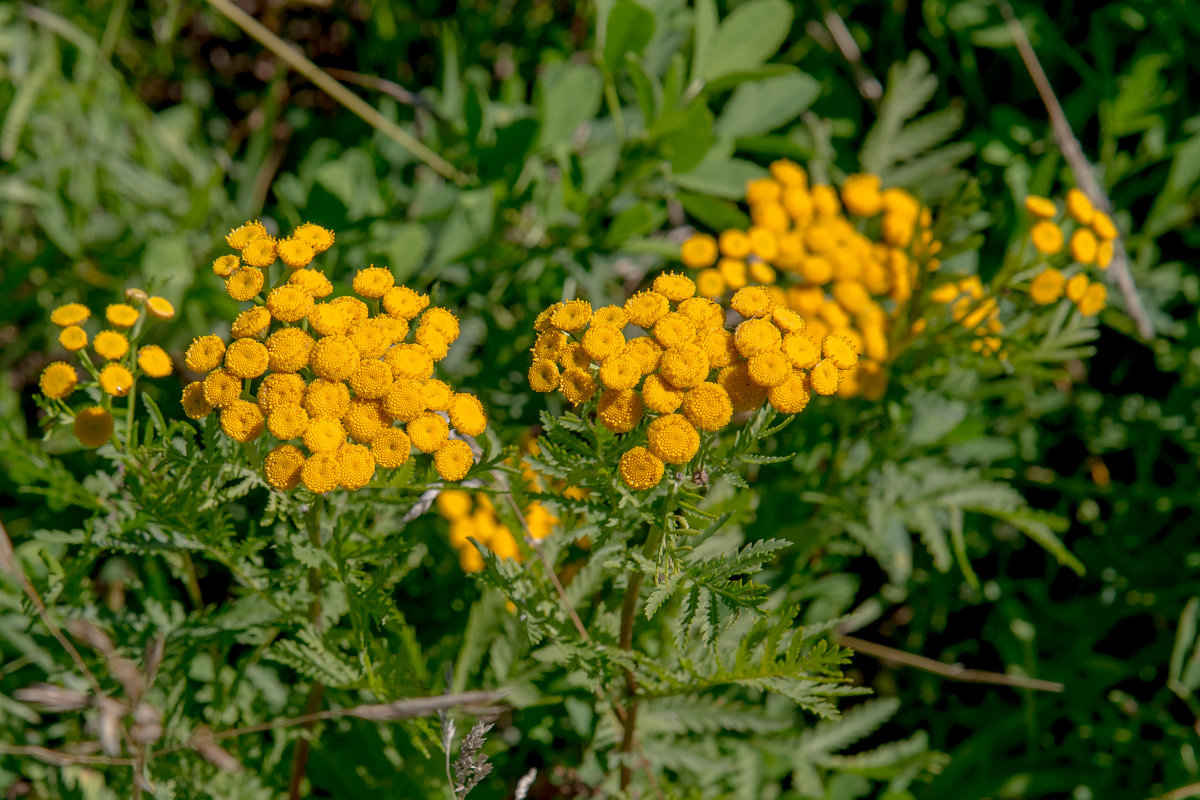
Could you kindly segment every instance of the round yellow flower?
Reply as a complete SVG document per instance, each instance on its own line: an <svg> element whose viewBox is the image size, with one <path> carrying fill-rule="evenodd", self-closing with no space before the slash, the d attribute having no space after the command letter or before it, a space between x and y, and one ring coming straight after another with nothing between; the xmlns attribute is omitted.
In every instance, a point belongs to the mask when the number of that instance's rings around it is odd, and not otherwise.
<svg viewBox="0 0 1200 800"><path fill-rule="evenodd" d="M1029 293L1034 303L1038 305L1048 305L1057 301L1062 297L1066 281L1061 271L1053 268L1049 268L1038 274L1031 282Z"/></svg>
<svg viewBox="0 0 1200 800"><path fill-rule="evenodd" d="M438 509L442 516L451 521L468 517L471 513L473 504L470 493L460 490L443 490L437 496L435 502Z"/></svg>
<svg viewBox="0 0 1200 800"><path fill-rule="evenodd" d="M242 265L240 257L236 255L231 254L218 257L212 262L212 270L218 277L227 278Z"/></svg>
<svg viewBox="0 0 1200 800"><path fill-rule="evenodd" d="M306 388L304 380L299 375L284 373L268 374L259 385L256 396L258 405L265 415L269 415L277 408L287 405L300 405L303 399Z"/></svg>
<svg viewBox="0 0 1200 800"><path fill-rule="evenodd" d="M718 373L717 382L728 393L734 412L743 412L752 410L762 405L767 396L767 389L753 381L750 376L748 362L741 361L724 368Z"/></svg>
<svg viewBox="0 0 1200 800"><path fill-rule="evenodd" d="M783 340L782 349L785 354L790 359L792 366L801 369L811 369L820 359L820 353L816 343L802 333L789 333Z"/></svg>
<svg viewBox="0 0 1200 800"><path fill-rule="evenodd" d="M697 331L707 331L724 327L725 313L721 306L709 299L702 297L691 297L680 302L677 307L677 312L685 316L693 322Z"/></svg>
<svg viewBox="0 0 1200 800"><path fill-rule="evenodd" d="M387 291L383 296L382 301L384 310L391 316L407 320L415 319L429 304L429 297L404 286L395 286Z"/></svg>
<svg viewBox="0 0 1200 800"><path fill-rule="evenodd" d="M1082 264L1090 264L1095 262L1097 253L1098 243L1096 236L1090 229L1079 228L1072 235L1069 245L1070 254L1075 261Z"/></svg>
<svg viewBox="0 0 1200 800"><path fill-rule="evenodd" d="M406 320L386 315L382 315L374 318L387 336L390 344L397 344L403 342L407 335L409 330L409 322Z"/></svg>
<svg viewBox="0 0 1200 800"><path fill-rule="evenodd" d="M697 276L696 280L698 293L705 298L715 298L720 296L726 291L726 282L720 271L714 268L709 268L701 271Z"/></svg>
<svg viewBox="0 0 1200 800"><path fill-rule="evenodd" d="M216 408L221 408L228 405L237 399L241 393L242 383L240 379L223 368L218 368L209 372L202 382L204 398L208 404Z"/></svg>
<svg viewBox="0 0 1200 800"><path fill-rule="evenodd" d="M397 428L387 428L377 435L371 444L371 453L378 466L388 469L393 469L402 466L409 458L412 446L410 440L405 432Z"/></svg>
<svg viewBox="0 0 1200 800"><path fill-rule="evenodd" d="M560 380L560 374L558 366L552 361L548 359L535 358L532 363L527 376L530 387L533 391L540 393L549 393L558 388Z"/></svg>
<svg viewBox="0 0 1200 800"><path fill-rule="evenodd" d="M64 328L60 333L58 339L59 343L67 350L74 352L84 348L88 342L88 336L85 330L81 327L77 325L72 325Z"/></svg>
<svg viewBox="0 0 1200 800"><path fill-rule="evenodd" d="M682 410L685 417L699 429L709 431L718 431L730 422L733 412L732 403L726 390L720 384L705 382L694 387L682 397Z"/></svg>
<svg viewBox="0 0 1200 800"><path fill-rule="evenodd" d="M124 397L129 393L133 386L134 379L130 371L120 364L110 363L101 370L98 378L102 389L108 394L117 397Z"/></svg>
<svg viewBox="0 0 1200 800"><path fill-rule="evenodd" d="M240 443L251 441L261 435L264 429L264 419L262 411L256 404L243 400L235 400L220 411L220 422L222 429L228 437Z"/></svg>
<svg viewBox="0 0 1200 800"><path fill-rule="evenodd" d="M469 436L478 436L484 432L487 422L487 416L481 401L475 396L464 393L457 393L453 397L448 411L451 425L461 434Z"/></svg>
<svg viewBox="0 0 1200 800"><path fill-rule="evenodd" d="M349 408L350 396L348 388L341 382L324 379L317 379L309 383L305 390L302 405L311 417L315 419L325 418L340 419Z"/></svg>
<svg viewBox="0 0 1200 800"><path fill-rule="evenodd" d="M401 379L428 380L432 375L434 367L433 359L427 350L419 344L400 344L389 350L386 354L384 360L391 369L394 378Z"/></svg>
<svg viewBox="0 0 1200 800"><path fill-rule="evenodd" d="M269 368L272 372L283 373L295 372L308 365L310 353L315 343L309 335L298 328L283 328L270 335L266 341Z"/></svg>
<svg viewBox="0 0 1200 800"><path fill-rule="evenodd" d="M169 355L160 347L156 345L147 345L139 349L137 360L139 366L149 377L160 378L170 375L174 370L173 363Z"/></svg>
<svg viewBox="0 0 1200 800"><path fill-rule="evenodd" d="M539 313L534 320L533 327L536 332L540 333L544 333L552 330L551 320L555 312L561 307L562 303L558 302L551 305Z"/></svg>
<svg viewBox="0 0 1200 800"><path fill-rule="evenodd" d="M462 480L469 472L474 463L474 457L468 444L460 440L450 440L434 452L434 464L438 473L444 480L455 482Z"/></svg>
<svg viewBox="0 0 1200 800"><path fill-rule="evenodd" d="M841 198L847 212L856 216L869 217L874 216L883 210L883 200L881 192L881 182L879 176L870 174L855 174L847 177L843 183L841 191Z"/></svg>
<svg viewBox="0 0 1200 800"><path fill-rule="evenodd" d="M305 268L312 261L316 253L312 246L306 242L293 237L277 241L276 250L279 257L288 268L295 269Z"/></svg>
<svg viewBox="0 0 1200 800"><path fill-rule="evenodd" d="M792 372L783 383L768 389L768 401L778 412L786 414L795 414L803 411L810 399L810 395L801 373Z"/></svg>
<svg viewBox="0 0 1200 800"><path fill-rule="evenodd" d="M655 413L665 414L674 412L678 409L683 399L683 393L668 383L659 374L652 374L647 376L642 388L642 394L645 406Z"/></svg>
<svg viewBox="0 0 1200 800"><path fill-rule="evenodd" d="M649 374L658 369L664 349L654 340L646 335L630 340L626 345L624 352L636 360L643 375Z"/></svg>
<svg viewBox="0 0 1200 800"><path fill-rule="evenodd" d="M343 488L352 491L362 488L368 484L374 475L376 465L369 448L361 444L344 444L337 452L338 476L339 485Z"/></svg>
<svg viewBox="0 0 1200 800"><path fill-rule="evenodd" d="M1077 304L1081 301L1089 285L1089 280L1085 274L1080 273L1073 276L1067 282L1065 288L1065 294L1070 301Z"/></svg>
<svg viewBox="0 0 1200 800"><path fill-rule="evenodd" d="M667 349L687 343L695 340L697 332L695 324L689 317L677 312L670 312L660 317L653 327L652 334L657 342Z"/></svg>
<svg viewBox="0 0 1200 800"><path fill-rule="evenodd" d="M224 365L227 370L238 378L249 379L255 378L263 374L268 369L269 353L265 345L253 339L244 338L236 340L229 345L225 353Z"/></svg>
<svg viewBox="0 0 1200 800"><path fill-rule="evenodd" d="M445 419L439 414L432 412L424 412L407 424L405 430L413 444L420 452L431 453L439 449L448 440L449 427Z"/></svg>
<svg viewBox="0 0 1200 800"><path fill-rule="evenodd" d="M264 459L263 466L263 471L269 485L276 489L283 490L290 490L299 485L302 471L306 459L303 454L296 446L289 444L282 444L271 450Z"/></svg>
<svg viewBox="0 0 1200 800"><path fill-rule="evenodd" d="M422 385L417 381L409 379L400 379L393 383L386 394L383 401L383 409L391 418L406 423L414 420L427 410L425 396Z"/></svg>
<svg viewBox="0 0 1200 800"><path fill-rule="evenodd" d="M167 300L159 296L152 296L146 299L146 307L150 316L158 320L168 320L174 317L176 312L173 305Z"/></svg>
<svg viewBox="0 0 1200 800"><path fill-rule="evenodd" d="M540 333L537 337L532 351L536 358L557 361L561 358L564 350L570 342L568 336L563 332L553 329Z"/></svg>
<svg viewBox="0 0 1200 800"><path fill-rule="evenodd" d="M346 439L346 432L341 422L335 418L312 419L302 435L303 442L310 452L317 453L329 453L334 452L344 444Z"/></svg>
<svg viewBox="0 0 1200 800"><path fill-rule="evenodd" d="M346 413L342 418L342 422L347 432L353 440L363 443L369 443L386 427L390 427L392 420L384 411L380 401L361 398L352 398Z"/></svg>
<svg viewBox="0 0 1200 800"><path fill-rule="evenodd" d="M756 354L748 359L747 363L751 379L756 383L765 387L771 387L776 386L784 382L791 371L790 359L780 350L776 349Z"/></svg>
<svg viewBox="0 0 1200 800"><path fill-rule="evenodd" d="M214 408L205 398L203 384L198 381L187 384L182 393L181 402L185 415L194 420L204 419Z"/></svg>
<svg viewBox="0 0 1200 800"><path fill-rule="evenodd" d="M598 375L601 383L609 389L633 389L642 378L642 374L639 362L635 357L622 350L606 359L600 366Z"/></svg>
<svg viewBox="0 0 1200 800"><path fill-rule="evenodd" d="M448 355L449 343L441 333L429 327L418 327L414 338L416 343L424 347L434 361L440 361Z"/></svg>
<svg viewBox="0 0 1200 800"><path fill-rule="evenodd" d="M335 238L334 232L310 222L305 222L293 231L292 238L302 241L310 245L317 254L326 251L334 244Z"/></svg>
<svg viewBox="0 0 1200 800"><path fill-rule="evenodd" d="M599 325L593 324L583 335L581 342L582 347L591 361L601 363L625 346L626 340L621 330L615 326Z"/></svg>
<svg viewBox="0 0 1200 800"><path fill-rule="evenodd" d="M358 272L353 279L353 291L364 298L381 298L394 286L395 278L393 274L389 269L371 266Z"/></svg>
<svg viewBox="0 0 1200 800"><path fill-rule="evenodd" d="M718 255L717 243L712 236L705 234L695 234L681 244L680 260L685 266L695 269L710 267L715 263Z"/></svg>
<svg viewBox="0 0 1200 800"><path fill-rule="evenodd" d="M249 242L257 238L269 236L264 224L256 220L244 224L232 230L226 237L227 245L236 250L243 250Z"/></svg>
<svg viewBox="0 0 1200 800"><path fill-rule="evenodd" d="M595 393L597 385L591 374L583 369L573 367L566 370L562 375L560 388L565 399L574 406L587 402Z"/></svg>
<svg viewBox="0 0 1200 800"><path fill-rule="evenodd" d="M610 305L596 310L593 314L591 321L592 326L610 326L622 329L629 323L628 316L621 307Z"/></svg>
<svg viewBox="0 0 1200 800"><path fill-rule="evenodd" d="M347 336L328 336L317 341L310 353L309 361L314 373L320 377L335 381L345 380L357 370L361 361L360 354Z"/></svg>
<svg viewBox="0 0 1200 800"><path fill-rule="evenodd" d="M660 364L660 370L664 378L675 387L682 389L688 389L706 380L710 369L710 364L705 351L695 344L685 344L667 351L663 354Z"/></svg>
<svg viewBox="0 0 1200 800"><path fill-rule="evenodd" d="M347 334L363 359L377 359L384 355L392 343L392 333L390 329L390 323L401 322L388 317L381 317L353 322ZM423 340L418 330L417 342L429 349L430 343Z"/></svg>
<svg viewBox="0 0 1200 800"><path fill-rule="evenodd" d="M90 310L81 303L69 303L58 307L51 312L50 319L53 324L60 327L65 327L75 325L81 325L90 318Z"/></svg>
<svg viewBox="0 0 1200 800"><path fill-rule="evenodd" d="M1101 240L1105 242L1116 239L1118 235L1117 229L1113 221L1109 215L1096 209L1092 221L1091 226L1097 237Z"/></svg>
<svg viewBox="0 0 1200 800"><path fill-rule="evenodd" d="M1090 199L1078 188L1071 188L1066 195L1066 207L1069 215L1082 225L1091 225L1096 211Z"/></svg>
<svg viewBox="0 0 1200 800"><path fill-rule="evenodd" d="M656 456L644 446L635 446L621 456L619 460L619 472L623 482L631 489L637 491L645 491L653 488L661 482L665 469L663 461Z"/></svg>
<svg viewBox="0 0 1200 800"><path fill-rule="evenodd" d="M271 315L266 309L260 306L253 306L238 314L231 327L231 337L237 339L257 336L267 330L271 321Z"/></svg>
<svg viewBox="0 0 1200 800"><path fill-rule="evenodd" d="M277 439L285 441L302 437L311 423L311 418L301 405L275 405L268 414L266 420L267 430Z"/></svg>
<svg viewBox="0 0 1200 800"><path fill-rule="evenodd" d="M329 304L342 309L352 324L356 321L367 319L370 315L370 311L365 302L357 298L350 296L342 296L329 301Z"/></svg>
<svg viewBox="0 0 1200 800"><path fill-rule="evenodd" d="M1112 240L1104 240L1098 244L1095 262L1096 266L1102 270L1108 269L1114 254L1114 245Z"/></svg>
<svg viewBox="0 0 1200 800"><path fill-rule="evenodd" d="M128 352L129 344L128 339L122 334L115 331L103 331L94 338L93 347L96 353L107 360L116 360L121 358Z"/></svg>
<svg viewBox="0 0 1200 800"><path fill-rule="evenodd" d="M621 434L631 431L642 419L644 412L643 400L638 393L630 389L621 390L605 389L601 394L597 408L597 415L602 424L614 433Z"/></svg>
<svg viewBox="0 0 1200 800"><path fill-rule="evenodd" d="M781 184L786 187L803 187L807 185L807 176L804 169L788 159L780 159L770 164L768 168L771 175Z"/></svg>
<svg viewBox="0 0 1200 800"><path fill-rule="evenodd" d="M1042 219L1052 219L1057 213L1057 209L1053 201L1044 197L1034 195L1030 195L1025 198L1024 205L1026 211L1035 217Z"/></svg>
<svg viewBox="0 0 1200 800"><path fill-rule="evenodd" d="M650 422L646 430L648 446L651 453L667 464L683 464L691 460L699 450L700 438L698 431L682 414L667 414L659 417Z"/></svg>
<svg viewBox="0 0 1200 800"><path fill-rule="evenodd" d="M343 335L348 331L352 321L344 309L330 303L323 303L314 305L307 317L309 326L319 335L326 336Z"/></svg>
<svg viewBox="0 0 1200 800"><path fill-rule="evenodd" d="M113 418L110 412L97 405L80 410L76 415L73 425L74 436L86 447L99 447L105 443L111 438L113 431Z"/></svg>
<svg viewBox="0 0 1200 800"><path fill-rule="evenodd" d="M837 390L841 372L831 359L826 358L820 361L812 370L810 374L810 379L813 390L819 394L826 396L833 395Z"/></svg>
<svg viewBox="0 0 1200 800"><path fill-rule="evenodd" d="M563 348L558 360L561 366L566 369L574 368L585 371L589 370L592 363L592 358L579 342L571 342Z"/></svg>
<svg viewBox="0 0 1200 800"><path fill-rule="evenodd" d="M735 334L723 328L706 331L699 336L698 344L707 357L711 367L716 368L721 368L733 363L737 358L739 354L736 347Z"/></svg>
<svg viewBox="0 0 1200 800"><path fill-rule="evenodd" d="M322 451L316 453L307 459L301 470L301 481L306 488L316 494L324 494L335 489L340 485L339 478L339 466L335 452Z"/></svg>
<svg viewBox="0 0 1200 800"><path fill-rule="evenodd" d="M778 242L775 234L771 231L758 226L752 226L747 232L751 245L752 255L764 261L774 261L778 253ZM756 274L763 274L761 267L757 269L752 263L751 268L752 278ZM772 278L774 273L770 271Z"/></svg>
<svg viewBox="0 0 1200 800"><path fill-rule="evenodd" d="M226 280L225 286L227 294L233 299L239 301L250 301L259 294L265 283L265 277L262 271L254 267L239 267Z"/></svg>
<svg viewBox="0 0 1200 800"><path fill-rule="evenodd" d="M288 284L272 289L267 297L265 305L271 317L283 322L297 322L305 318L314 307L313 296L300 287Z"/></svg>
<svg viewBox="0 0 1200 800"><path fill-rule="evenodd" d="M360 361L360 366L348 379L349 386L354 392L356 396L368 399L379 399L385 396L391 387L393 380L391 370L384 362L376 359L369 359Z"/></svg>
<svg viewBox="0 0 1200 800"><path fill-rule="evenodd" d="M764 318L752 318L746 320L737 326L734 333L734 339L737 350L744 357L748 358L757 354L779 349L782 341L782 335L772 322Z"/></svg>
<svg viewBox="0 0 1200 800"><path fill-rule="evenodd" d="M288 284L297 287L317 299L325 297L332 293L332 284L324 274L314 269L301 268L294 271L288 278Z"/></svg>
<svg viewBox="0 0 1200 800"><path fill-rule="evenodd" d="M216 368L221 364L225 354L226 347L221 338L215 335L207 335L195 338L185 353L185 366L193 372L202 373L208 372ZM97 347L99 347L99 340L105 334L101 333L97 338ZM124 337L120 337L123 342Z"/></svg>
<svg viewBox="0 0 1200 800"><path fill-rule="evenodd" d="M766 316L770 314L774 306L769 292L762 286L749 286L738 290L731 299L730 304L732 308L745 318L750 318Z"/></svg>
<svg viewBox="0 0 1200 800"><path fill-rule="evenodd" d="M39 385L42 394L51 399L63 399L71 394L78 383L78 375L76 368L64 362L53 362L44 369L40 376Z"/></svg>
<svg viewBox="0 0 1200 800"><path fill-rule="evenodd" d="M1099 313L1106 307L1107 289L1105 285L1097 282L1093 282L1088 286L1086 291L1078 303L1078 309L1083 316L1093 316Z"/></svg>
<svg viewBox="0 0 1200 800"><path fill-rule="evenodd" d="M424 395L426 409L434 411L449 411L454 399L455 394L449 385L440 380L430 380L422 383L422 391Z"/></svg>
<svg viewBox="0 0 1200 800"><path fill-rule="evenodd" d="M745 232L731 228L721 233L718 240L718 247L722 255L731 259L745 259L751 252L751 241Z"/></svg>
<svg viewBox="0 0 1200 800"><path fill-rule="evenodd" d="M642 291L631 296L625 303L623 308L630 322L648 331L658 319L670 311L670 302L665 296L653 291Z"/></svg>
<svg viewBox="0 0 1200 800"><path fill-rule="evenodd" d="M771 320L775 327L784 334L802 332L805 327L805 320L793 310L782 307L777 307L772 311Z"/></svg>
<svg viewBox="0 0 1200 800"><path fill-rule="evenodd" d="M696 285L691 279L683 275L668 272L656 276L651 289L666 297L669 301L678 303L694 296L696 292ZM711 265L711 261L703 266Z"/></svg>
<svg viewBox="0 0 1200 800"><path fill-rule="evenodd" d="M844 337L835 334L826 336L823 342L823 350L825 357L831 360L839 370L850 369L858 364L858 354Z"/></svg>
<svg viewBox="0 0 1200 800"><path fill-rule="evenodd" d="M588 301L580 299L575 299L561 304L551 317L551 324L560 330L571 332L580 330L590 322L592 315L592 307Z"/></svg>
<svg viewBox="0 0 1200 800"><path fill-rule="evenodd" d="M262 269L271 266L277 258L277 241L272 237L268 235L258 237L249 242L242 250L242 257L248 266Z"/></svg>

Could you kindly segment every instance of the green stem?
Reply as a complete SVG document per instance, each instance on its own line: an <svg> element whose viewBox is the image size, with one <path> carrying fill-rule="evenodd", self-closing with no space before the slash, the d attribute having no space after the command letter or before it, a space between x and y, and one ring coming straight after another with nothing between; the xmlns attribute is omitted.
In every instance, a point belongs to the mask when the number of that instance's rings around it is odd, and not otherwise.
<svg viewBox="0 0 1200 800"><path fill-rule="evenodd" d="M134 438L134 420L136 400L136 390L137 382L135 377L131 385L127 400L125 448L127 452L132 452L136 445Z"/></svg>
<svg viewBox="0 0 1200 800"><path fill-rule="evenodd" d="M181 553L186 577L186 585L190 599L194 608L200 611L204 606L203 600L194 563L189 552L181 549Z"/></svg>
<svg viewBox="0 0 1200 800"><path fill-rule="evenodd" d="M301 795L301 788L311 747L309 738L305 736L298 740L294 754L288 794L289 800L297 800ZM318 566L309 569L308 580L309 590L313 597L309 611L309 621L315 627L319 627L321 607L320 597L322 589L322 574ZM305 517L305 527L310 544L317 549L321 547L320 519L324 498L317 495ZM314 682L306 699L304 715L311 716L319 710L322 702L324 689L323 684ZM311 731L313 724L312 720L303 725L303 732Z"/></svg>

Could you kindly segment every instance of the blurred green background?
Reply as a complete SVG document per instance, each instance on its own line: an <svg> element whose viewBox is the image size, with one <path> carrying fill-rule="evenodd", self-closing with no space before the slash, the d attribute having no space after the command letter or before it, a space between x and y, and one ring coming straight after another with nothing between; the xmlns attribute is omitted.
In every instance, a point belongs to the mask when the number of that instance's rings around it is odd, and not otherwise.
<svg viewBox="0 0 1200 800"><path fill-rule="evenodd" d="M657 167L665 157L683 175L707 153L702 113L638 142L604 146L616 133L590 58L597 7L563 2L242 2L242 7L462 171L464 186L445 180L380 131L349 112L204 3L193 0L75 1L0 5L0 322L0 433L9 449L38 436L32 394L40 369L57 355L47 309L74 299L102 308L121 287L154 286L180 309L163 342L177 357L191 338L234 312L208 267L229 227L256 216L280 230L307 219L337 230L334 279L370 263L391 265L398 278L463 311L464 335L445 365L452 376L481 392L511 442L539 409L523 386L532 314L565 294L615 298L664 260L643 238L693 219L720 220L727 211L688 197L702 189L720 197L744 177L734 168L683 181ZM848 600L883 592L895 605L860 636L943 661L1002 671L1010 663L1067 686L1060 696L968 685L858 657L861 680L903 703L880 739L923 730L953 759L937 781L910 789L921 798L1150 798L1200 781L1197 625L1200 566L1200 396L1196 214L1200 204L1200 119L1191 104L1200 16L1188 0L1013 3L1114 208L1159 335L1142 342L1124 315L1107 313L1095 356L1049 392L1012 386L992 399L1000 435L1015 445L992 460L1035 505L1073 520L1064 540L1087 569L1081 578L1004 526L972 532L970 543L981 590L970 590L957 571L939 572L922 552L902 588L867 556L829 554L796 563L796 577L843 580ZM810 109L752 127L735 141L739 161L763 164L779 154L852 172L873 112L821 19L831 6L847 22L869 71L881 78L916 51L926 54L939 84L932 106L962 111L961 141L973 145L962 166L979 182L986 238L979 269L999 260L1022 225L1015 197L1069 186L1068 172L1049 135L1046 115L995 3L983 0L796 3L790 27L761 59L797 67L820 85ZM671 0L642 3L657 22L643 59L661 77L691 25L691 8ZM5 525L16 538L64 511L16 488L25 481L16 462L0 473ZM793 523L788 474L764 470L758 535ZM714 88L702 101L719 112L729 93ZM585 120L594 127L590 148L576 136ZM67 464L84 470L84 456L67 452ZM163 404L177 402L173 384L162 392Z"/></svg>

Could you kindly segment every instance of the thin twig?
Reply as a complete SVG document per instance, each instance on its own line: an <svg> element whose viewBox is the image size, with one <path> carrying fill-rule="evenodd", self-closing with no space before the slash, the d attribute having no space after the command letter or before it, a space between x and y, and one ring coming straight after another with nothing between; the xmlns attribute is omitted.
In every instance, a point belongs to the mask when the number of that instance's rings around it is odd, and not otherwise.
<svg viewBox="0 0 1200 800"><path fill-rule="evenodd" d="M826 0L822 0L820 4L823 23L828 30L835 45L849 66L860 95L877 110L883 94L883 88L880 82L865 64L857 44L841 16Z"/></svg>
<svg viewBox="0 0 1200 800"><path fill-rule="evenodd" d="M1153 798L1153 800L1184 800L1195 797L1200 796L1200 783L1194 783L1176 789Z"/></svg>
<svg viewBox="0 0 1200 800"><path fill-rule="evenodd" d="M1111 216L1113 205L1095 177L1094 171L1071 127L1053 89L1022 26L1016 18L1007 0L1000 0L998 4L1024 64L1047 110L1054 136L1065 159L1073 172L1077 184L1095 206ZM1128 257L1120 236L1114 240L1114 253L1108 269L1124 298L1127 311L1136 324L1139 334L1146 340L1154 338L1155 330L1139 294L1129 269Z"/></svg>
<svg viewBox="0 0 1200 800"><path fill-rule="evenodd" d="M969 669L959 664L946 664L939 661L847 635L839 635L839 642L855 651L883 660L912 667L938 675L954 681L998 685L1037 691L1062 692L1065 688L1064 684L1045 680L1026 678L1000 673Z"/></svg>
<svg viewBox="0 0 1200 800"><path fill-rule="evenodd" d="M413 136L385 117L372 106L353 93L301 53L229 0L207 0L212 7L284 61L293 69L324 91L350 111L401 145L415 157L460 186L470 182L468 177Z"/></svg>
<svg viewBox="0 0 1200 800"><path fill-rule="evenodd" d="M0 744L0 754L31 757L48 764L56 766L64 766L74 764L86 764L110 766L135 766L135 759L130 758L77 754L36 746L17 746Z"/></svg>
<svg viewBox="0 0 1200 800"><path fill-rule="evenodd" d="M401 103L429 112L435 116L439 116L436 110L429 102L419 95L408 90L396 82L380 77L337 68L325 68L326 72L337 80L358 85L384 93Z"/></svg>

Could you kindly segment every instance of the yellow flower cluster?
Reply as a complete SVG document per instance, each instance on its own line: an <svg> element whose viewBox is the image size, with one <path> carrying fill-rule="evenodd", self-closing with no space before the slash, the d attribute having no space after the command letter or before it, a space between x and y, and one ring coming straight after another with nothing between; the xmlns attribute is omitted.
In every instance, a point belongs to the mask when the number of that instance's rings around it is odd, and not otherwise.
<svg viewBox="0 0 1200 800"><path fill-rule="evenodd" d="M170 319L176 314L173 305L164 298L148 295L140 289L128 289L125 295L126 302L110 304L105 308L104 317L110 328L99 331L91 341L91 348L99 361L94 361L88 352L89 334L86 327L93 314L88 307L79 303L68 303L55 308L50 315L51 322L60 328L58 340L63 348L75 354L92 379L81 384L76 367L64 361L52 362L42 373L39 384L43 396L58 404L63 411L74 416L73 431L77 439L86 447L97 447L109 441L113 432L112 398L129 397L139 377L162 378L175 371L171 357L158 345L135 346L148 323ZM88 407L78 412L72 412L63 401L81 386L98 386L103 394L102 404Z"/></svg>
<svg viewBox="0 0 1200 800"><path fill-rule="evenodd" d="M1086 272L1091 265L1105 271L1111 262L1118 233L1111 217L1094 207L1085 194L1075 187L1067 192L1064 204L1069 221L1055 222L1060 215L1057 206L1051 199L1032 195L1026 198L1025 209L1036 220L1030 230L1030 239L1036 250L1052 264L1035 276L1029 286L1030 297L1037 305L1051 305L1065 296L1085 316L1094 316L1106 307L1107 289L1103 283L1091 281ZM1073 228L1068 242L1063 227L1067 223ZM1066 245L1066 256L1059 256Z"/></svg>
<svg viewBox="0 0 1200 800"><path fill-rule="evenodd" d="M932 214L911 194L899 188L882 189L879 176L860 174L847 176L839 191L830 185L810 185L805 170L793 162L782 160L769 165L770 177L748 182L746 197L752 224L747 230L728 229L716 237L697 233L682 244L681 259L685 266L699 271L696 278L700 296L716 298L754 283L768 286L776 304L801 314L808 324L804 334L818 347L830 333L845 339L864 359L840 382L839 395L879 398L887 385L884 369L891 347L891 333L896 312L910 299L921 266L936 271L941 244L932 237Z"/></svg>
<svg viewBox="0 0 1200 800"><path fill-rule="evenodd" d="M558 391L575 406L597 397L596 412L601 423L615 434L628 434L650 416L645 432L648 445L634 447L623 455L618 468L626 485L637 490L651 489L662 480L666 464L683 465L695 458L701 443L700 431L717 432L729 424L734 413L751 411L768 402L782 414L800 413L808 403L811 392L831 396L859 360L852 343L838 333L827 333L815 341L804 318L780 304L777 294L762 286L747 286L735 292L729 304L738 322L729 330L726 309L711 299L696 296L698 286L687 276L667 273L655 277L652 289L635 294L622 305L593 310L584 299L558 303L543 311L534 323L538 333L528 377L530 387L539 392ZM630 338L626 331L642 331Z"/></svg>
<svg viewBox="0 0 1200 800"><path fill-rule="evenodd" d="M206 376L183 389L183 407L190 418L200 419L217 409L222 429L234 441L249 442L267 432L280 442L263 460L264 477L276 489L289 490L301 484L314 493L363 488L374 476L376 468L395 469L407 462L413 449L431 455L437 473L448 482L462 480L476 461L468 442L450 435L479 436L488 422L481 401L433 377L435 363L443 359L460 332L457 318L445 308L429 307L428 296L395 284L391 271L373 266L358 272L353 280L354 295L327 299L334 287L321 271L308 267L315 256L332 246L334 233L307 222L283 240L270 237L261 223L251 222L232 230L226 241L241 254L222 255L213 263L214 272L225 277L229 296L254 303L233 321L230 343L215 335L198 336L186 352L187 367ZM279 259L286 269L276 283L266 289L270 267Z"/></svg>
<svg viewBox="0 0 1200 800"><path fill-rule="evenodd" d="M975 335L970 349L987 357L999 353L1002 359L1007 358L1007 353L1001 350L1003 343L999 336L1003 329L1003 324L1000 320L999 305L995 297L987 294L978 275L973 275L938 286L930 292L930 301L948 306L953 319Z"/></svg>

